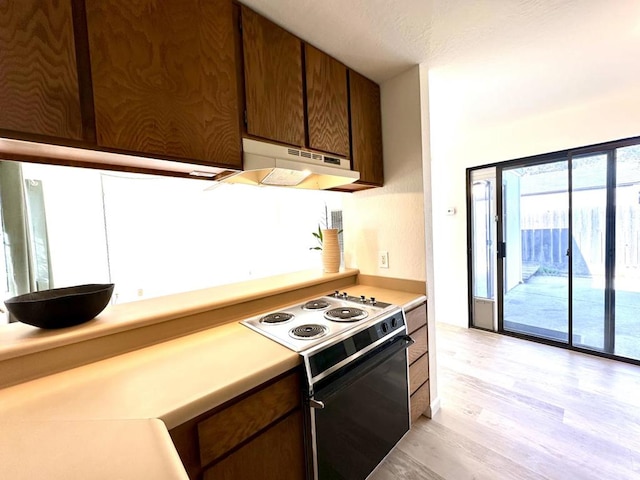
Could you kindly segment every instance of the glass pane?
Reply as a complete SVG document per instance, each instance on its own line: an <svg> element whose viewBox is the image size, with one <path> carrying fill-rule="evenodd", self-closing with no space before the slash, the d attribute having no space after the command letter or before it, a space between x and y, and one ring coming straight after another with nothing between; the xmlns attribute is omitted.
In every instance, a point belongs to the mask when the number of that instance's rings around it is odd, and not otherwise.
<svg viewBox="0 0 640 480"><path fill-rule="evenodd" d="M572 238L573 296L572 300L573 316L573 343L578 346L600 350L604 350L605 314L605 257L607 158L606 153L572 158Z"/></svg>
<svg viewBox="0 0 640 480"><path fill-rule="evenodd" d="M494 215L494 189L495 179L476 178L482 176L482 172L473 172L471 193L472 199L472 229L473 287L473 297L488 298L493 298L494 268L495 259L494 238L495 222L493 221Z"/></svg>
<svg viewBox="0 0 640 480"><path fill-rule="evenodd" d="M568 164L565 160L539 165L503 170L503 237L506 244L506 253L503 272L504 298L504 329L553 340L567 342L568 338L568 258L566 254L568 247Z"/></svg>
<svg viewBox="0 0 640 480"><path fill-rule="evenodd" d="M615 276L614 280L615 296L615 354L629 358L640 359L640 317L637 313L640 309L640 145L616 149L616 215Z"/></svg>

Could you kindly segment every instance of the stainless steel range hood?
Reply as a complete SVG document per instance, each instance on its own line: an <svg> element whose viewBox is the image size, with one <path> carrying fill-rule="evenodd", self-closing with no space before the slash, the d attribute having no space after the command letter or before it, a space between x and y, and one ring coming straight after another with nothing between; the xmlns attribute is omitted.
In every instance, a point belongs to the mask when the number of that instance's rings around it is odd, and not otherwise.
<svg viewBox="0 0 640 480"><path fill-rule="evenodd" d="M277 145L245 138L243 142L243 156L244 170L221 179L220 182L256 185L283 186L293 188L324 190L352 183L359 179L359 173L350 170L350 160L295 148Z"/></svg>

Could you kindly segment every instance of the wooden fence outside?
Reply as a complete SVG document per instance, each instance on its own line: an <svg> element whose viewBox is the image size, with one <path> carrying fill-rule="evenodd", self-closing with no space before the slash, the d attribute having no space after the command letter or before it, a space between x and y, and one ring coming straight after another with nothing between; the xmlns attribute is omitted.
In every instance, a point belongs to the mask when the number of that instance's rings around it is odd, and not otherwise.
<svg viewBox="0 0 640 480"><path fill-rule="evenodd" d="M568 262L567 251L569 247L569 220L567 211L547 211L532 213L522 213L521 222L522 256L522 264L534 264L540 267L539 273L548 274L568 274ZM573 209L573 237L574 275L583 276L604 275L605 247L605 207L593 207ZM640 278L640 205L618 206L616 216L616 277L627 277Z"/></svg>

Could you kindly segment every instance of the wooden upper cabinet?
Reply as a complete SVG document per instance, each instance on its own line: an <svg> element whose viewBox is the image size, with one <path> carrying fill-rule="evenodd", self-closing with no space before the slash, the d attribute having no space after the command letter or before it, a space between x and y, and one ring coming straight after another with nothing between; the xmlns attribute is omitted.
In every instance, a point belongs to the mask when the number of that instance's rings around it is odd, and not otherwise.
<svg viewBox="0 0 640 480"><path fill-rule="evenodd" d="M10 0L0 2L0 129L26 133L78 140L82 139L82 124L71 4L71 0L50 1L46 0Z"/></svg>
<svg viewBox="0 0 640 480"><path fill-rule="evenodd" d="M305 43L305 60L308 129L309 139L309 147L343 156L349 157L348 93L347 88L347 70L345 66L325 53Z"/></svg>
<svg viewBox="0 0 640 480"><path fill-rule="evenodd" d="M349 70L350 105L351 119L351 146L353 169L360 172L360 182L379 186L383 185L383 163L380 95L379 86L375 83L354 71Z"/></svg>
<svg viewBox="0 0 640 480"><path fill-rule="evenodd" d="M242 5L242 30L244 62L247 134L253 135L296 146L305 146L305 140L301 40L270 21Z"/></svg>
<svg viewBox="0 0 640 480"><path fill-rule="evenodd" d="M197 0L86 0L88 31L98 145L108 148L195 160L200 163L241 166L237 68L233 6L231 0L211 0L204 2Z"/></svg>

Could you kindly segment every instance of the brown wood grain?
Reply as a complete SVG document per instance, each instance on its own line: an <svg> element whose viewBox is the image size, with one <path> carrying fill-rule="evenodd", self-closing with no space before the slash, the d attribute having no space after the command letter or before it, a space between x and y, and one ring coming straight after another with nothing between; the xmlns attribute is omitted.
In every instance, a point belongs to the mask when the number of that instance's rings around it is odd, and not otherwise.
<svg viewBox="0 0 640 480"><path fill-rule="evenodd" d="M359 182L382 186L384 178L383 171L382 128L381 121L380 90L378 85L353 70L349 70L350 111L351 135L351 148L353 169L361 173Z"/></svg>
<svg viewBox="0 0 640 480"><path fill-rule="evenodd" d="M297 410L290 415L220 462L204 472L203 480L229 480L250 479L273 480L303 480L305 476L302 415L300 410Z"/></svg>
<svg viewBox="0 0 640 480"><path fill-rule="evenodd" d="M427 314L426 303L421 305L411 310L405 312L407 327L407 331L410 335L419 328L424 327L427 323Z"/></svg>
<svg viewBox="0 0 640 480"><path fill-rule="evenodd" d="M349 157L348 97L347 86L347 71L345 66L332 57L310 45L305 44L306 97L307 101L307 115L309 142L308 147L347 157Z"/></svg>
<svg viewBox="0 0 640 480"><path fill-rule="evenodd" d="M242 5L242 20L246 106L247 116L247 133L253 135L297 146L305 146L305 136L301 41L293 35Z"/></svg>
<svg viewBox="0 0 640 480"><path fill-rule="evenodd" d="M415 343L409 347L408 352L409 363L411 364L421 356L426 353L428 349L427 332L427 327L425 326L420 328L414 332L410 335Z"/></svg>
<svg viewBox="0 0 640 480"><path fill-rule="evenodd" d="M71 5L71 0L61 0L56 2L41 0L10 0L0 2L0 128L9 130L78 140L82 138L82 128Z"/></svg>
<svg viewBox="0 0 640 480"><path fill-rule="evenodd" d="M416 390L428 380L429 376L429 362L428 355L425 354L420 357L411 364L409 369L410 389L410 393L414 394Z"/></svg>
<svg viewBox="0 0 640 480"><path fill-rule="evenodd" d="M420 416L428 410L430 401L429 383L428 381L420 387L410 398L411 416L412 423L417 421Z"/></svg>
<svg viewBox="0 0 640 480"><path fill-rule="evenodd" d="M300 405L300 380L299 375L293 374L214 415L198 424L198 434L200 449L200 461L202 466L206 466L253 435Z"/></svg>
<svg viewBox="0 0 640 480"><path fill-rule="evenodd" d="M187 159L198 159L214 165L241 165L236 54L232 4L231 0L213 0L206 2L195 0L86 0L98 145L135 152L167 155Z"/></svg>

